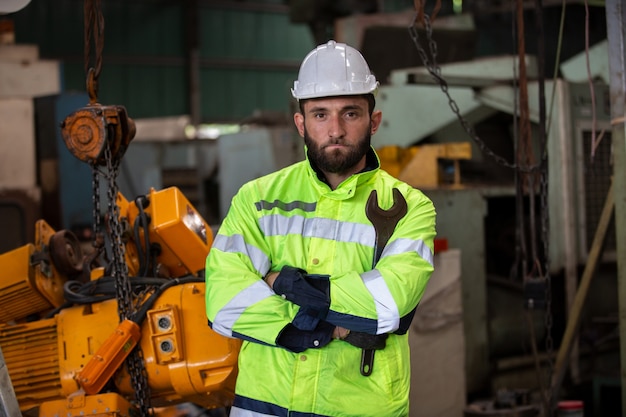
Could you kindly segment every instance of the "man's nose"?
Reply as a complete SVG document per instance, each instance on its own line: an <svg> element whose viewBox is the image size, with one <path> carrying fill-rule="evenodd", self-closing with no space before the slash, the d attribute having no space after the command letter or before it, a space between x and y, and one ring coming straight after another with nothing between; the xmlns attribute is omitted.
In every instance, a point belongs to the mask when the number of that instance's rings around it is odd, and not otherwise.
<svg viewBox="0 0 626 417"><path fill-rule="evenodd" d="M336 116L332 116L329 120L328 131L328 135L332 138L337 138L345 136L345 130L344 126L343 121L340 117Z"/></svg>

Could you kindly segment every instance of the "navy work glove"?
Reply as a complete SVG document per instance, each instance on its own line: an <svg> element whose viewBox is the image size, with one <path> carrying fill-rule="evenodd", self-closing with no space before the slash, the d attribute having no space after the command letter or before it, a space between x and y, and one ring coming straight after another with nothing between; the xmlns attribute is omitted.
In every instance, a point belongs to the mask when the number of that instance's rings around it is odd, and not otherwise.
<svg viewBox="0 0 626 417"><path fill-rule="evenodd" d="M301 330L314 330L320 322L320 319L310 314L306 307L301 307L292 322L292 325Z"/></svg>
<svg viewBox="0 0 626 417"><path fill-rule="evenodd" d="M328 275L310 275L301 269L289 266L284 266L276 278L272 286L275 293L300 306L303 313L315 318L324 319L327 315L330 304L330 284Z"/></svg>
<svg viewBox="0 0 626 417"><path fill-rule="evenodd" d="M301 330L289 323L282 331L277 340L277 345L281 346L293 352L298 353L310 348L320 348L326 346L332 340L332 336L335 326L325 321L320 321L314 330L308 331Z"/></svg>

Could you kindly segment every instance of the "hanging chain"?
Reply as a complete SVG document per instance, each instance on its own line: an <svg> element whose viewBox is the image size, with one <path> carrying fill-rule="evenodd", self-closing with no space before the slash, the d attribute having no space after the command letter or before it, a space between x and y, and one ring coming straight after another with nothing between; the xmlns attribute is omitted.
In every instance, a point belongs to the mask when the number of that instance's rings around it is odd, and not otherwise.
<svg viewBox="0 0 626 417"><path fill-rule="evenodd" d="M95 73L94 75L97 80L102 70L102 58L104 46L104 19L101 7L101 0L85 0L84 9L84 21L88 23L84 26L84 71L88 72L92 58L91 47L92 37L95 45Z"/></svg>
<svg viewBox="0 0 626 417"><path fill-rule="evenodd" d="M130 318L133 312L132 303L132 296L130 282L128 275L128 269L125 259L125 246L122 238L123 232L123 228L119 219L120 215L119 207L116 203L118 188L116 179L118 174L119 159L113 160L111 154L110 148L108 145L105 150L105 158L107 166L106 174L108 181L107 193L108 203L108 225L110 229L112 252L113 256L112 265L112 273L115 279L116 287L116 296L118 303L118 313L120 321Z"/></svg>
<svg viewBox="0 0 626 417"><path fill-rule="evenodd" d="M120 321L130 318L134 312L132 291L128 274L128 267L125 261L126 253L123 238L124 228L120 220L120 210L116 200L119 190L117 179L119 171L120 159L112 157L110 146L107 146L104 151L104 158L106 162L106 170L103 174L107 181L107 197L108 201L107 214L107 223L111 241L112 259L111 272L114 278L119 317ZM141 416L151 416L150 393L141 348L138 344L126 361L128 370L135 393L135 398L139 408ZM94 179L94 203L99 206L99 190L95 188L98 181ZM101 173L94 166L94 178ZM94 209L94 217L99 218L99 210Z"/></svg>
<svg viewBox="0 0 626 417"><path fill-rule="evenodd" d="M106 162L106 170L104 174L107 180L107 190L108 206L107 213L109 233L111 238L112 260L112 274L114 278L118 308L119 321L130 318L134 312L132 290L128 273L128 267L125 261L126 255L125 245L123 240L124 228L120 220L120 210L116 200L119 190L117 180L121 158L113 158L110 147L108 145L104 151L104 158ZM143 361L143 356L140 345L137 345L126 361L127 367L135 393L135 398L139 408L141 416L151 416L150 392L148 382L148 376Z"/></svg>
<svg viewBox="0 0 626 417"><path fill-rule="evenodd" d="M84 7L84 69L87 76L87 81L86 85L90 98L90 103L93 104L97 99L97 91L92 88L96 84L102 68L102 56L104 41L103 33L104 29L104 19L103 21L100 5L100 0L95 4L93 0L85 0ZM101 218L99 174L96 163L89 163L92 170L92 193L93 209L92 213L93 219L93 238L92 245L95 251L100 251L104 246L104 241L101 229ZM91 54L91 42L93 36L96 47L97 71L90 70ZM95 94L92 101L92 90ZM94 33L94 25L98 26Z"/></svg>
<svg viewBox="0 0 626 417"><path fill-rule="evenodd" d="M432 36L432 27L429 16L423 13L423 21L431 59L425 49L421 46L417 29L417 25L419 13L418 11L408 28L411 37L425 68L437 82L448 100L449 107L456 116L467 133L479 147L481 151L489 156L499 164L503 166L523 172L529 173L538 170L540 165L535 165L528 167L522 167L517 164L510 162L490 149L487 145L475 132L471 125L462 115L457 103L451 96L447 82L441 74L441 69L437 63L437 45Z"/></svg>
<svg viewBox="0 0 626 417"><path fill-rule="evenodd" d="M151 398L150 388L148 384L148 377L146 369L144 365L143 353L139 345L138 345L129 356L126 361L133 388L135 391L135 396L141 417L153 415L150 398Z"/></svg>
<svg viewBox="0 0 626 417"><path fill-rule="evenodd" d="M550 272L549 207L549 178L547 152L546 108L545 101L545 38L543 10L542 0L535 0L535 19L538 36L537 56L539 97L539 139L542 152L540 166L540 177L541 235L543 247L543 278L545 286L545 303L544 316L545 336L546 368L545 373L548 387L545 391L546 405L545 415L550 416L553 411L553 399L554 395L552 383L552 377L554 370L554 363L553 359L554 349L552 334L553 319L552 312L552 284Z"/></svg>
<svg viewBox="0 0 626 417"><path fill-rule="evenodd" d="M109 233L112 253L111 273L114 278L119 320L130 319L134 312L132 291L126 261L126 252L123 238L124 228L120 219L120 209L117 203L117 198L119 191L117 181L121 159L120 155L112 152L113 141L109 141L103 148L105 170L101 172L95 162L91 164L93 172L92 186L93 190L94 246L97 250L104 245L104 239L100 239L100 189L99 175L103 175L107 182L107 233ZM102 68L102 60L104 41L104 20L101 8L101 0L85 0L84 11L85 29L84 33L86 84L91 106L97 106L98 81ZM137 345L126 361L140 415L145 416L152 415L147 372L144 365L141 347ZM92 55L91 51L92 37L95 44L95 66L90 66ZM110 127L106 133L108 139L117 137Z"/></svg>
<svg viewBox="0 0 626 417"><path fill-rule="evenodd" d="M101 231L100 210L100 196L99 191L100 187L99 182L99 175L95 164L90 164L92 171L92 191L93 211L92 209L93 223L92 229L93 233L93 238L92 245L95 251L100 251L104 245L103 235Z"/></svg>
<svg viewBox="0 0 626 417"><path fill-rule="evenodd" d="M84 5L84 20L85 24L84 31L84 69L87 76L87 90L90 100L90 104L97 104L98 82L102 67L102 59L104 47L104 19L101 7L101 0L85 0ZM92 37L95 48L94 64L92 67Z"/></svg>
<svg viewBox="0 0 626 417"><path fill-rule="evenodd" d="M548 406L552 407L552 398L553 396L551 379L554 371L554 347L552 335L553 319L551 310L552 306L551 301L552 297L551 278L550 274L549 237L548 193L548 167L547 162L543 164L541 175L541 208L542 212L541 221L541 226L544 254L544 266L545 292L545 307L544 322L546 335L545 338L545 346L547 359L547 376L550 389L546 389L547 402ZM551 409L545 411L550 414Z"/></svg>
<svg viewBox="0 0 626 417"><path fill-rule="evenodd" d="M552 334L553 320L551 309L551 282L549 266L549 214L548 191L548 166L547 153L545 149L547 145L545 141L542 145L540 161L536 164L528 166L522 166L518 163L512 163L491 150L487 145L476 133L467 120L463 117L457 104L450 94L448 85L441 73L441 69L437 63L437 45L432 36L432 27L429 16L418 9L408 29L412 40L425 67L438 84L448 100L449 107L456 116L464 129L478 146L482 152L492 158L498 164L516 171L518 175L538 173L540 177L541 232L543 241L544 261L542 274L545 282L545 313L544 318L546 330L545 346L547 355L548 367L547 371L549 377L553 374L553 358L554 350ZM418 20L423 22L430 55L430 60L426 50L421 46L417 29ZM552 403L553 394L551 388L546 391L548 405ZM533 268L538 269L536 262ZM529 191L534 192L534 188ZM550 413L550 409L545 411Z"/></svg>

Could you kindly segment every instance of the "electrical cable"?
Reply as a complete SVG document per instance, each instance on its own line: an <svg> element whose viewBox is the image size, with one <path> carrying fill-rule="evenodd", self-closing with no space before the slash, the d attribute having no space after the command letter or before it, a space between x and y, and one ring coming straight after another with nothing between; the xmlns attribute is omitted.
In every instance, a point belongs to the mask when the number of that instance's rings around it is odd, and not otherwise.
<svg viewBox="0 0 626 417"><path fill-rule="evenodd" d="M165 279L166 282L156 289L140 307L130 319L136 323L140 325L146 317L147 313L152 307L157 298L161 296L165 290L175 285L184 284L192 282L204 282L204 280L200 278L193 276L186 276L188 277L169 279Z"/></svg>
<svg viewBox="0 0 626 417"><path fill-rule="evenodd" d="M96 280L85 283L73 280L67 281L64 285L64 295L66 302L46 315L49 319L63 309L76 305L84 305L97 303L116 298L115 281L114 277L110 276L104 276ZM152 293L138 308L130 319L136 323L141 324L145 318L148 312L153 306L156 299L160 296L169 288L173 286L195 282L199 283L204 282L203 278L191 275L185 277L169 279L167 278L145 277L135 277L131 278L130 283L133 290L139 289L148 290L152 287Z"/></svg>
<svg viewBox="0 0 626 417"><path fill-rule="evenodd" d="M136 245L138 250L143 249L142 252L144 256L143 263L143 267L141 267L142 260L140 257L140 269L139 276L148 276L148 270L152 270L154 276L155 274L155 266L152 265L151 246L149 232L149 226L150 220L144 209L144 201L148 201L144 196L140 196L135 199L135 203L140 213L135 221L136 224L139 219L144 235L144 247L141 249L140 239L138 230L135 231L135 237Z"/></svg>

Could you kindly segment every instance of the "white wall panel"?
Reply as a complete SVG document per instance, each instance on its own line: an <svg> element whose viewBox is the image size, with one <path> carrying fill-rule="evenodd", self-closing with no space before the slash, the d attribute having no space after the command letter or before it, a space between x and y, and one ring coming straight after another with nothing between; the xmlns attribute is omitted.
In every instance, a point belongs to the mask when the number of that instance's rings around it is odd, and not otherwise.
<svg viewBox="0 0 626 417"><path fill-rule="evenodd" d="M36 157L34 123L34 106L31 98L14 98L4 99L0 98L0 189L9 188L16 189L36 187Z"/></svg>

